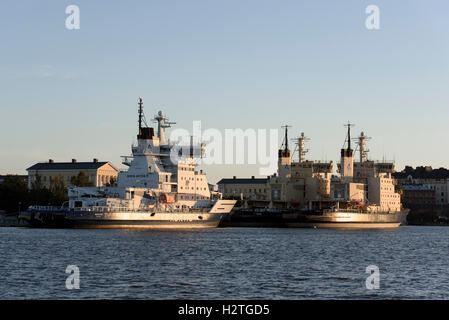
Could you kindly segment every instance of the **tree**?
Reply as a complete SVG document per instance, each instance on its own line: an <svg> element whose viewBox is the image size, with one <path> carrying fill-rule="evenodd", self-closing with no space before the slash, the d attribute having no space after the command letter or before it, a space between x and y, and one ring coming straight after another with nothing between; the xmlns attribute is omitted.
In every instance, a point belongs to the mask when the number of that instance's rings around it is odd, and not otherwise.
<svg viewBox="0 0 449 320"><path fill-rule="evenodd" d="M27 180L20 177L11 175L6 177L4 181L0 185L0 209L4 210L8 212L16 212L23 209L27 207L28 201L28 193Z"/></svg>
<svg viewBox="0 0 449 320"><path fill-rule="evenodd" d="M30 205L51 205L60 206L63 202L68 200L67 192L61 175L52 180L49 190L42 186L40 177L36 175L36 178L31 185L31 189L28 189L27 179L16 176L7 176L4 181L0 185L0 210L4 210L10 213L26 210Z"/></svg>
<svg viewBox="0 0 449 320"><path fill-rule="evenodd" d="M62 175L58 175L51 183L50 186L50 190L52 194L51 196L50 203L52 204L59 205L63 202L68 200L68 197L67 190L64 184Z"/></svg>
<svg viewBox="0 0 449 320"><path fill-rule="evenodd" d="M71 184L72 186L81 187L85 187L94 186L93 182L91 182L89 181L89 177L84 171L80 171L78 175L76 177L72 177L71 180Z"/></svg>
<svg viewBox="0 0 449 320"><path fill-rule="evenodd" d="M403 200L403 194L404 194L402 185L398 184L396 184L395 187L395 192L399 194L401 199L402 202Z"/></svg>
<svg viewBox="0 0 449 320"><path fill-rule="evenodd" d="M36 173L34 181L31 184L31 189L40 190L44 188L42 184L42 180L41 176L37 173Z"/></svg>
<svg viewBox="0 0 449 320"><path fill-rule="evenodd" d="M31 188L32 189L28 190L27 197L27 204L26 208L30 205L50 205L52 202L52 195L51 191L46 188L42 183L42 180L40 175L36 174L34 181L31 184Z"/></svg>

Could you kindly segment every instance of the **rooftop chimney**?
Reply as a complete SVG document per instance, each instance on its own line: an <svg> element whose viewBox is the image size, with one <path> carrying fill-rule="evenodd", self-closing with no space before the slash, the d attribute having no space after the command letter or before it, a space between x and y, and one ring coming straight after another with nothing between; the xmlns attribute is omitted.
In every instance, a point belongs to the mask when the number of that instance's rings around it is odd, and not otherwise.
<svg viewBox="0 0 449 320"><path fill-rule="evenodd" d="M53 159L49 159L49 163L54 163L54 160Z"/></svg>
<svg viewBox="0 0 449 320"><path fill-rule="evenodd" d="M255 176L251 176L251 179L255 179Z"/></svg>
<svg viewBox="0 0 449 320"><path fill-rule="evenodd" d="M76 163L77 161L77 159L72 159L72 163Z"/></svg>
<svg viewBox="0 0 449 320"><path fill-rule="evenodd" d="M94 158L93 161L94 163L98 163L98 159L96 158Z"/></svg>
<svg viewBox="0 0 449 320"><path fill-rule="evenodd" d="M233 179L236 179L236 176L233 176Z"/></svg>

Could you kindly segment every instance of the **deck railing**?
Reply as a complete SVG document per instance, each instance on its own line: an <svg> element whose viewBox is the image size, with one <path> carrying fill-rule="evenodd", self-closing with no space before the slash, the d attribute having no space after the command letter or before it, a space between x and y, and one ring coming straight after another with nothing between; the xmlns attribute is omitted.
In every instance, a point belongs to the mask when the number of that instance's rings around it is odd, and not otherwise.
<svg viewBox="0 0 449 320"><path fill-rule="evenodd" d="M155 212L162 213L205 213L209 212L211 208L179 208L167 209L154 207L150 208L133 208L118 206L111 207L103 206L99 206L81 207L71 208L55 206L30 206L29 209L39 211L49 211L68 210L74 212L86 212L109 213L123 212L136 213L138 212L143 213L151 213Z"/></svg>
<svg viewBox="0 0 449 320"><path fill-rule="evenodd" d="M367 214L383 212L388 213L395 213L395 211L388 210L384 210L376 209L377 210L364 211L360 209L344 209L332 208L330 209L323 209L323 213L332 213L336 212L351 213L362 213Z"/></svg>
<svg viewBox="0 0 449 320"><path fill-rule="evenodd" d="M46 211L54 211L59 210L62 208L59 206L42 206L34 205L29 207L29 209L35 210Z"/></svg>
<svg viewBox="0 0 449 320"><path fill-rule="evenodd" d="M181 209L183 208L169 209L163 209L152 207L154 208L138 208L118 207L94 206L90 207L84 207L74 208L73 211L78 212L87 212L110 213L122 212L137 213L151 213L155 212L162 213L205 213L209 212L210 208L188 208Z"/></svg>

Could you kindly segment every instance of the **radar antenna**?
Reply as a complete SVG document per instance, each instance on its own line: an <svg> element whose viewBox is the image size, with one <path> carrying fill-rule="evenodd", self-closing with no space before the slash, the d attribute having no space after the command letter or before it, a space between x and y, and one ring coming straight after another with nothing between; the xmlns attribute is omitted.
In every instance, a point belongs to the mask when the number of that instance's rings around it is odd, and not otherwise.
<svg viewBox="0 0 449 320"><path fill-rule="evenodd" d="M371 137L366 136L362 131L360 135L357 139L358 141L357 143L359 151L360 157L360 161L361 163L366 161L367 159L367 154L370 150L366 148L366 141L371 139Z"/></svg>
<svg viewBox="0 0 449 320"><path fill-rule="evenodd" d="M154 116L153 121L158 123L158 135L161 144L166 144L165 137L165 128L170 128L172 124L176 124L176 122L170 122L168 118L164 115L162 111L159 111L157 115Z"/></svg>
<svg viewBox="0 0 449 320"><path fill-rule="evenodd" d="M301 163L305 161L305 156L308 152L310 150L305 148L305 143L311 139L307 137L303 134L305 133L303 131L300 136L300 137L292 139L292 140L296 142L297 147L299 155L299 162Z"/></svg>

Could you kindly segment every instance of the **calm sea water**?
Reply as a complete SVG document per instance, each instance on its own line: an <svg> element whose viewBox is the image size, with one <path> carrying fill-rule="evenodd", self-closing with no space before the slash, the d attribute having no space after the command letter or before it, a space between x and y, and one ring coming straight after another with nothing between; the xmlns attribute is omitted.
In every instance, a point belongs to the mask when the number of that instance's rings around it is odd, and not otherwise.
<svg viewBox="0 0 449 320"><path fill-rule="evenodd" d="M0 228L0 298L5 299L327 299L449 299L449 227L417 227L407 226L394 230L361 230L355 231L315 229L232 228L186 231L84 230L57 230L14 228ZM367 290L365 285L367 265L377 265L380 270L380 288L376 290ZM67 276L65 272L68 265L77 265L80 271L80 290L67 290L65 284Z"/></svg>

